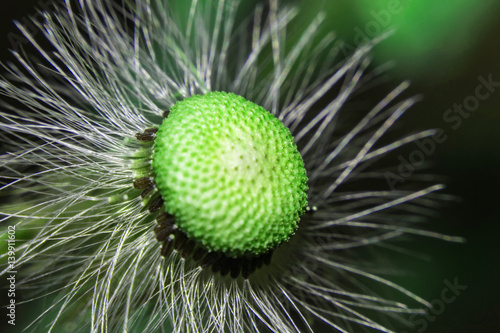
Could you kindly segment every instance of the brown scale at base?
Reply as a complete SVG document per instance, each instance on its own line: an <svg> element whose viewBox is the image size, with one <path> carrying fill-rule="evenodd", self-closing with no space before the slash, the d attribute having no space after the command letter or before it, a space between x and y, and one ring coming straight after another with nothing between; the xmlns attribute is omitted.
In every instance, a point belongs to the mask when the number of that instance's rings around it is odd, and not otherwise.
<svg viewBox="0 0 500 333"><path fill-rule="evenodd" d="M134 189L142 189L141 196L144 199L149 194L153 192L156 188L155 182L154 182L153 178L149 177L145 177L134 180L133 185ZM155 199L150 200L148 210L152 213L157 212L163 205L163 200L160 194L154 198Z"/></svg>
<svg viewBox="0 0 500 333"><path fill-rule="evenodd" d="M135 134L136 139L142 142L149 142L154 140L158 131L158 128L150 128L145 130L141 133L136 133L136 136Z"/></svg>

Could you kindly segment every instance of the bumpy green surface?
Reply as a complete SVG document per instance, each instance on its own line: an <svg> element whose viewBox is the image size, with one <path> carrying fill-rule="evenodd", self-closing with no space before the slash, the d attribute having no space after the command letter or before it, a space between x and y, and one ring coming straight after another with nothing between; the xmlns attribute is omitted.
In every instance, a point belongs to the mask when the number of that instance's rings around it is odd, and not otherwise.
<svg viewBox="0 0 500 333"><path fill-rule="evenodd" d="M210 251L221 251L230 256L255 255L264 253L285 241L295 232L301 215L307 205L307 177L302 158L297 149L290 131L275 117L263 108L236 95L222 92L214 92L204 95L197 95L177 102L159 128L154 144L153 168L156 175L156 182L165 203L165 211L175 216L177 225L189 236Z"/></svg>

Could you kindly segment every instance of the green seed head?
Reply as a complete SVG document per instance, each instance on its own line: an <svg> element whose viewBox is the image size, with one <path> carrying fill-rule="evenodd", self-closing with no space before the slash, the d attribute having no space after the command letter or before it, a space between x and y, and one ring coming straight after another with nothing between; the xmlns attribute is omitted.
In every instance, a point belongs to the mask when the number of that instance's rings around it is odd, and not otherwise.
<svg viewBox="0 0 500 333"><path fill-rule="evenodd" d="M288 239L296 230L300 217L307 205L307 179L304 163L290 132L277 118L261 107L235 94L220 92L213 92L205 95L192 96L177 103L171 108L168 116L160 126L154 144L153 168L156 175L156 182L164 201L165 211L175 217L176 223L186 234L210 251L220 251L229 256L258 255L269 251Z"/></svg>

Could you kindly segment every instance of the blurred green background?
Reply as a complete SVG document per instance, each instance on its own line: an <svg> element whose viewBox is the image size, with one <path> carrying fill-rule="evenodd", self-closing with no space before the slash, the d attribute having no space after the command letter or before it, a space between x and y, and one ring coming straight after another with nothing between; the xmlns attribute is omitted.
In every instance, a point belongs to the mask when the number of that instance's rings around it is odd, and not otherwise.
<svg viewBox="0 0 500 333"><path fill-rule="evenodd" d="M378 46L374 53L374 65L389 63L393 66L384 77L390 87L408 78L412 83L409 96L420 94L423 98L406 117L403 126L409 130L432 128L442 128L447 137L445 142L436 146L436 150L430 158L435 161L435 172L446 176L447 191L461 200L447 205L439 216L424 227L444 233L463 236L468 240L465 244L456 244L419 238L412 245L417 252L430 256L432 260L415 260L415 270L422 274L396 277L396 281L428 300L440 299L445 280L456 280L467 288L455 301L447 305L442 313L426 323L425 332L434 333L496 332L500 331L500 262L499 257L500 211L499 196L500 180L500 87L493 85L490 95L479 102L476 110L451 121L444 118L455 105L473 102L477 87L481 84L480 77L500 83L500 43L497 38L500 27L500 1L480 1L466 0L444 1L422 0L357 0L322 1L318 0L286 1L301 7L300 19L306 22L314 16L319 8L323 8L328 17L322 28L324 32L333 31L345 42L347 52L366 40L393 28L397 28L393 35ZM7 50L12 47L11 33L18 33L12 21L35 13L38 0L24 0L16 2L9 1L8 9L0 13L0 59L5 62L13 58ZM19 320L29 320L29 313L18 315ZM5 319L2 313L0 327L4 324ZM1 300L5 297L2 290Z"/></svg>

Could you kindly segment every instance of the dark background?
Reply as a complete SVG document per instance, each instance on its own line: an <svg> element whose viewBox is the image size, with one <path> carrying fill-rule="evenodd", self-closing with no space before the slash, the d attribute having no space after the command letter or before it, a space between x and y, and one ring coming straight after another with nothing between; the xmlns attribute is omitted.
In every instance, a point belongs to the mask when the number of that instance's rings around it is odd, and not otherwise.
<svg viewBox="0 0 500 333"><path fill-rule="evenodd" d="M491 5L488 10L467 21L467 12L461 20L455 20L456 29L422 54L409 52L414 41L406 39L404 27L402 33L396 32L376 56L375 61L382 61L392 53L395 66L387 75L389 82L394 86L404 79L412 80L410 94L421 94L423 98L408 115L403 125L410 129L443 128L448 140L438 146L430 158L436 162L432 171L446 176L447 192L461 199L443 208L441 214L424 227L447 234L463 236L467 241L463 245L419 238L412 246L422 254L431 256L433 260L417 262L415 269L422 273L419 279L413 276L400 278L399 282L427 300L439 299L444 286L444 280L457 280L462 285L466 285L467 289L439 315L432 322L428 321L424 331L429 333L458 332L498 332L500 325L500 241L499 237L500 231L500 87L473 112L456 130L443 120L443 114L456 103L462 103L466 97L472 95L479 83L477 77L492 75L493 81L500 82L500 43L497 38L500 27L500 5ZM6 0L0 15L0 60L7 61L13 58L8 51L18 31L12 22L34 14L38 1L30 0L15 1ZM355 29L370 21L369 17L357 15L346 1L333 1L327 8L327 29L339 30L339 36L348 42L354 40ZM311 2L320 7L321 1L307 2L295 1L304 6L304 17L311 11ZM430 10L421 14L430 18L437 13ZM456 39L463 41L458 47L450 42ZM17 318L28 320L28 314L22 314ZM426 29L424 20L421 27L416 28ZM466 28L457 25L466 22ZM1 316L2 325L6 319ZM360 4L364 1L352 2Z"/></svg>

